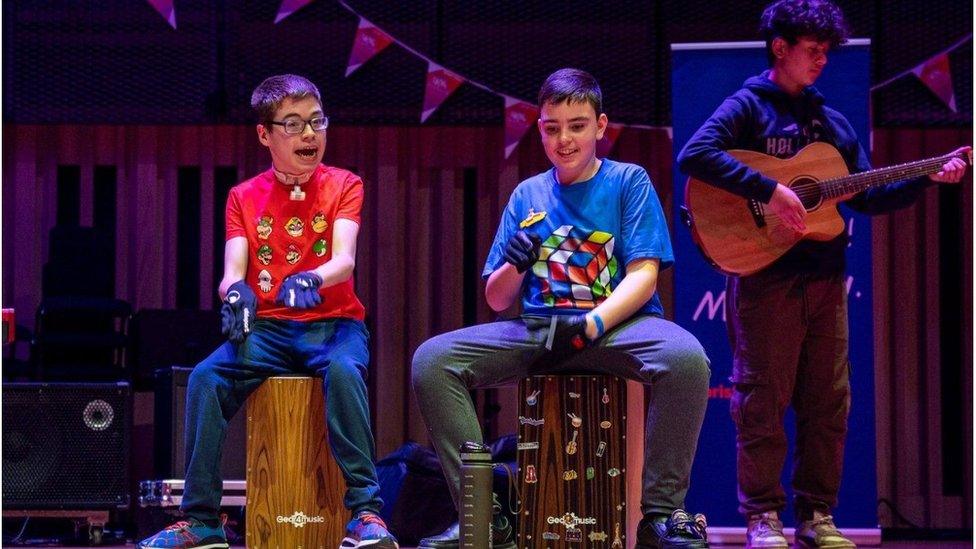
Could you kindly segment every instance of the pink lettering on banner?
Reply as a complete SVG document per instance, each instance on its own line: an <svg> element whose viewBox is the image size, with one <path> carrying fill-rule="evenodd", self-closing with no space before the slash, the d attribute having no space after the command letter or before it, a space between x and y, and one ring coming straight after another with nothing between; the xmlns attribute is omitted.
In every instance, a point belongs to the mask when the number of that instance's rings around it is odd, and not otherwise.
<svg viewBox="0 0 976 549"><path fill-rule="evenodd" d="M721 384L717 386L710 386L708 394L709 399L716 399L727 400L731 399L733 391L732 387Z"/></svg>
<svg viewBox="0 0 976 549"><path fill-rule="evenodd" d="M534 125L539 115L538 110L534 105L511 97L505 96L505 152L504 157L507 159L529 128Z"/></svg>
<svg viewBox="0 0 976 549"><path fill-rule="evenodd" d="M423 122L464 82L463 78L432 62L429 62L421 120Z"/></svg>
<svg viewBox="0 0 976 549"><path fill-rule="evenodd" d="M345 75L347 77L373 57L392 43L394 39L368 21L364 18L360 18L349 61Z"/></svg>
<svg viewBox="0 0 976 549"><path fill-rule="evenodd" d="M717 316L724 322L726 319L725 304L726 292L723 290L716 295L711 291L706 291L693 314L692 320L697 322L704 312L709 320L715 320Z"/></svg>

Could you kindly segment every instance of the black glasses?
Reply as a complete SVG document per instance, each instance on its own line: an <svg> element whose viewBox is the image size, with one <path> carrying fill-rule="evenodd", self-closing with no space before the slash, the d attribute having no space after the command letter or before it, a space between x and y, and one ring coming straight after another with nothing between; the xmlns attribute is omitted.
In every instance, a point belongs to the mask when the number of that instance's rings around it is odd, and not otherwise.
<svg viewBox="0 0 976 549"><path fill-rule="evenodd" d="M324 131L327 129L329 121L327 116L317 116L306 121L297 117L288 118L283 121L269 121L270 124L282 126L285 133L294 135L304 133L306 125L310 126L314 132Z"/></svg>

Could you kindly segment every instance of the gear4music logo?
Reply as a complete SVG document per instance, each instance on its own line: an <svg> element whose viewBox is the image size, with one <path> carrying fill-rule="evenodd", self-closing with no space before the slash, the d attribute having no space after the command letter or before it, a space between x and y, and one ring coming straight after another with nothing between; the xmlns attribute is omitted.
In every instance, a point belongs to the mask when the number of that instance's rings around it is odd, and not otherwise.
<svg viewBox="0 0 976 549"><path fill-rule="evenodd" d="M297 511L290 516L277 516L276 519L278 523L291 523L296 528L302 528L307 523L321 523L325 521L325 518L321 516L306 516L302 511Z"/></svg>
<svg viewBox="0 0 976 549"><path fill-rule="evenodd" d="M579 525L593 525L597 523L596 518L591 517L581 518L577 516L574 512L569 512L561 517L555 517L551 516L547 517L546 522L549 524L560 524L569 529L574 529Z"/></svg>

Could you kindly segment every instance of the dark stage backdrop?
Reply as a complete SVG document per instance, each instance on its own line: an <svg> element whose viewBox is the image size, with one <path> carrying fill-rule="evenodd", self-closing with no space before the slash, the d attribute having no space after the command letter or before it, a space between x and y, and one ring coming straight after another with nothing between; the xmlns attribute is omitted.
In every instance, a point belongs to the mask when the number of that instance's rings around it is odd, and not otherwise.
<svg viewBox="0 0 976 549"><path fill-rule="evenodd" d="M41 271L49 257L49 231L58 223L80 223L112 241L114 295L142 308L214 308L222 258L224 195L237 180L266 168L269 159L249 126L3 126L3 306L16 306L19 321L29 325L41 294ZM355 170L366 179L366 193L356 272L357 290L368 309L372 351L370 391L380 457L409 439L427 441L408 383L412 351L428 337L464 325L491 320L479 274L505 201L517 182L547 166L535 133L526 137L509 160L502 160L502 128L337 127L330 128L326 162ZM873 218L875 338L879 494L916 525L959 527L971 525L972 373L972 188L969 176L963 186L931 188L919 204L895 214ZM647 167L667 213L672 211L672 148L668 130L626 130L610 156ZM874 161L881 166L939 154L971 139L969 130L876 130ZM479 391L479 404L491 436L514 432L517 409L513 390ZM660 287L667 312L671 312L672 271L665 271ZM882 506L882 524L906 527ZM76 272L62 272L59 277L72 281Z"/></svg>
<svg viewBox="0 0 976 549"><path fill-rule="evenodd" d="M359 19L335 0L316 0L274 25L281 0L214 0L206 2L174 1L177 29L171 28L146 0L19 0L3 2L3 121L16 123L211 124L251 122L248 104L252 89L267 75L290 71L306 75L322 87L330 115L340 123L386 125L418 123L428 64L394 43L348 78L344 74ZM671 93L669 43L757 40L757 20L767 0L714 1L710 0L600 1L497 0L493 2L345 0L354 11L432 61L503 94L532 101L546 75L561 66L577 66L593 73L603 86L610 118L628 124L670 125ZM853 35L872 39L873 62L870 81L877 84L925 61L972 32L972 3L951 0L838 0L852 26ZM960 108L953 114L911 74L876 92L875 124L970 125L972 117L972 42L949 55ZM432 124L488 125L502 122L502 98L473 86L464 84L433 114Z"/></svg>

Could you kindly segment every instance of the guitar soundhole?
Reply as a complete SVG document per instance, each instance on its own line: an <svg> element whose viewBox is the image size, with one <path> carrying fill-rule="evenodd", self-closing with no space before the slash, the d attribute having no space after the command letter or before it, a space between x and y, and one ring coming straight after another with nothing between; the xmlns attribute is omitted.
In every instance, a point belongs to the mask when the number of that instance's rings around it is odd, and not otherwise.
<svg viewBox="0 0 976 549"><path fill-rule="evenodd" d="M819 207L823 200L818 182L809 178L798 178L789 186L793 190L801 201L807 212L811 211Z"/></svg>

